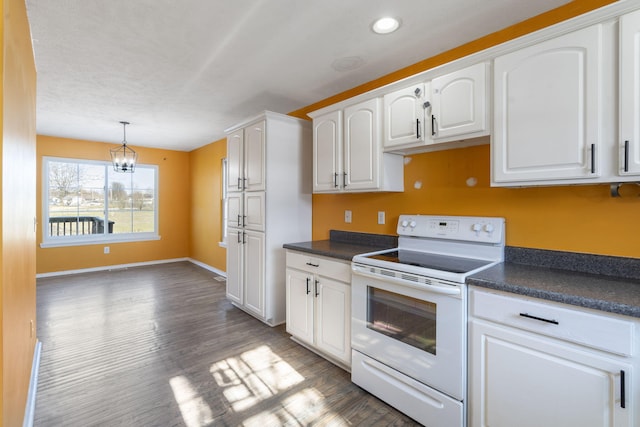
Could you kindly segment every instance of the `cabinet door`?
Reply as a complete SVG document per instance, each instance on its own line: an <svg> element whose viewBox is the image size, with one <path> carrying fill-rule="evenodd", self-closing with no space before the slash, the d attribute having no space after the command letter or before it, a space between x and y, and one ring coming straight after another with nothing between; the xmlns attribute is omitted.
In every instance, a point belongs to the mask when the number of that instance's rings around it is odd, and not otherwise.
<svg viewBox="0 0 640 427"><path fill-rule="evenodd" d="M482 133L488 132L487 108L487 64L482 63L433 79L431 85L432 119L431 117L432 136L435 140Z"/></svg>
<svg viewBox="0 0 640 427"><path fill-rule="evenodd" d="M423 84L418 84L410 87L404 88L384 96L383 100L384 122L384 139L383 143L385 149L391 148L404 147L425 141L424 123L425 111L423 106L425 89Z"/></svg>
<svg viewBox="0 0 640 427"><path fill-rule="evenodd" d="M230 192L237 191L241 191L243 184L242 180L244 172L243 154L244 140L244 134L242 129L241 129L227 136L227 190Z"/></svg>
<svg viewBox="0 0 640 427"><path fill-rule="evenodd" d="M309 344L314 345L314 306L313 277L311 274L298 270L287 268L286 271L286 328L287 332L299 339Z"/></svg>
<svg viewBox="0 0 640 427"><path fill-rule="evenodd" d="M350 333L351 311L351 289L349 285L322 276L318 276L314 285L314 290L316 294L316 344L319 349L350 365L351 357Z"/></svg>
<svg viewBox="0 0 640 427"><path fill-rule="evenodd" d="M638 77L640 73L640 10L620 17L620 106L619 110L620 118L620 140L621 144L620 157L620 174L640 175L640 81Z"/></svg>
<svg viewBox="0 0 640 427"><path fill-rule="evenodd" d="M313 119L313 192L334 192L340 190L342 182L342 111L335 111Z"/></svg>
<svg viewBox="0 0 640 427"><path fill-rule="evenodd" d="M245 128L244 141L245 150L244 154L245 158L245 166L244 179L245 177L244 189L248 191L258 191L265 190L265 156L266 152L265 145L266 138L265 131L265 121L260 122L249 126Z"/></svg>
<svg viewBox="0 0 640 427"><path fill-rule="evenodd" d="M246 192L244 195L244 200L243 225L246 229L258 231L265 231L265 192Z"/></svg>
<svg viewBox="0 0 640 427"><path fill-rule="evenodd" d="M376 189L380 186L379 179L380 166L379 161L381 155L380 140L380 100L376 98L348 107L344 109L344 126L345 130L344 141L344 190L359 190Z"/></svg>
<svg viewBox="0 0 640 427"><path fill-rule="evenodd" d="M261 318L265 318L265 244L264 233L249 231L245 231L243 244L244 248L244 307Z"/></svg>
<svg viewBox="0 0 640 427"><path fill-rule="evenodd" d="M600 173L598 149L601 145L601 93L602 79L601 66L603 29L601 25L596 25L496 58L494 64L495 114L494 137L492 143L492 183L526 182L539 183L556 180L582 178L586 179L599 177Z"/></svg>
<svg viewBox="0 0 640 427"><path fill-rule="evenodd" d="M228 229L227 256L227 263L226 295L228 299L240 305L243 305L243 263L244 259L243 252L244 248L242 243L243 235L243 231L239 229Z"/></svg>
<svg viewBox="0 0 640 427"><path fill-rule="evenodd" d="M227 202L227 226L234 228L243 228L243 193L228 193Z"/></svg>
<svg viewBox="0 0 640 427"><path fill-rule="evenodd" d="M629 427L633 425L633 397L630 390L633 383L631 366L586 350L515 329L475 320L471 322L470 375L470 426L514 427L567 426L594 427ZM625 394L625 403L621 401Z"/></svg>

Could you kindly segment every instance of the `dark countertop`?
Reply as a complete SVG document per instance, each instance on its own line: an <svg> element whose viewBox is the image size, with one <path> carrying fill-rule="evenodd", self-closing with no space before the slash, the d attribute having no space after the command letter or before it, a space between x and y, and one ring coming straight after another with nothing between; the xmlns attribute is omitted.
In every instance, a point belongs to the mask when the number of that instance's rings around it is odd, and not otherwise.
<svg viewBox="0 0 640 427"><path fill-rule="evenodd" d="M640 259L624 258L507 247L505 253L505 262L471 276L467 280L467 284L583 307L640 318Z"/></svg>
<svg viewBox="0 0 640 427"><path fill-rule="evenodd" d="M605 256L515 247L505 247L505 262L466 278L467 284L557 302L640 318L640 259ZM357 254L393 248L397 247L397 237L393 236L330 230L330 239L324 240L284 244L283 248L350 261Z"/></svg>
<svg viewBox="0 0 640 427"><path fill-rule="evenodd" d="M330 239L295 243L284 244L283 248L350 261L356 255L380 250L389 249L397 247L397 237L393 236L364 233L348 232L336 230L330 230Z"/></svg>

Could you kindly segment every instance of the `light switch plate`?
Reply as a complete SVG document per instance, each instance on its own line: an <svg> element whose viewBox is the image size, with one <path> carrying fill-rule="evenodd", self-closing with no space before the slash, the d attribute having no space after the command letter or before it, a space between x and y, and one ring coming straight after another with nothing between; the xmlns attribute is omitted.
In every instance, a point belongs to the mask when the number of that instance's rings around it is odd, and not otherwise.
<svg viewBox="0 0 640 427"><path fill-rule="evenodd" d="M345 210L344 219L346 224L347 223L351 223L352 221L352 211L348 210Z"/></svg>
<svg viewBox="0 0 640 427"><path fill-rule="evenodd" d="M383 211L378 211L378 224L382 225L385 224L385 212Z"/></svg>

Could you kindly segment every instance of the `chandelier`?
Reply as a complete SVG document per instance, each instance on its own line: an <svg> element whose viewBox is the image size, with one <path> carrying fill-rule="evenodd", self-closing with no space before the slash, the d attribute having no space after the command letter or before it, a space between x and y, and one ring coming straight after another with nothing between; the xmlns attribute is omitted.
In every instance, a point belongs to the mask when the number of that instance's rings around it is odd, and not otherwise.
<svg viewBox="0 0 640 427"><path fill-rule="evenodd" d="M123 138L122 145L116 148L110 149L110 153L113 166L116 172L133 173L134 171L137 160L137 153L131 148L127 147L126 134L126 126L131 123L124 121L119 121L123 126Z"/></svg>

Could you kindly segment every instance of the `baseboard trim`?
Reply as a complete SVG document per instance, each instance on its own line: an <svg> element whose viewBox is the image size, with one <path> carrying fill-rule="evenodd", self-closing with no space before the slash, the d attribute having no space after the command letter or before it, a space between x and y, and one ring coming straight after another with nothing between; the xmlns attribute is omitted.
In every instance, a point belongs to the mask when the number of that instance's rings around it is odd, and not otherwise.
<svg viewBox="0 0 640 427"><path fill-rule="evenodd" d="M35 408L40 361L42 344L40 341L36 340L32 365L31 375L23 423L23 427L32 427L34 422L35 414Z"/></svg>
<svg viewBox="0 0 640 427"><path fill-rule="evenodd" d="M190 258L187 260L198 266L210 271L226 278L226 272L220 270L214 267L196 260Z"/></svg>
<svg viewBox="0 0 640 427"><path fill-rule="evenodd" d="M186 258L179 258L136 263L113 265L96 267L92 268L72 270L68 270L55 272L36 274L36 278L42 278L60 276L78 274L101 271L117 270L135 267L169 263L185 261L191 261L190 259L185 257Z"/></svg>

